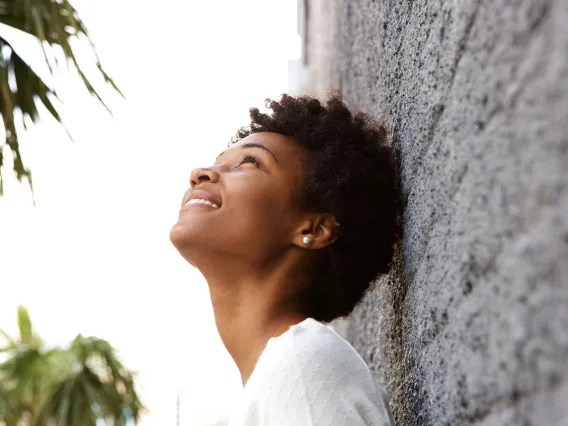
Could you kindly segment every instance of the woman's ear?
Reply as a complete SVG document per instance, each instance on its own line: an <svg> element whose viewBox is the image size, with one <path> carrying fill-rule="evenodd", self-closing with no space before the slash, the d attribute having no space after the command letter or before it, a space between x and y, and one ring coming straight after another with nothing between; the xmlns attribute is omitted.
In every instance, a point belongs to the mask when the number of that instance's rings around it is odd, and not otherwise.
<svg viewBox="0 0 568 426"><path fill-rule="evenodd" d="M297 234L294 239L294 243L300 247L312 249L319 249L324 248L334 243L337 238L336 231L338 224L333 215L327 214L317 214L308 220L304 221L297 231Z"/></svg>

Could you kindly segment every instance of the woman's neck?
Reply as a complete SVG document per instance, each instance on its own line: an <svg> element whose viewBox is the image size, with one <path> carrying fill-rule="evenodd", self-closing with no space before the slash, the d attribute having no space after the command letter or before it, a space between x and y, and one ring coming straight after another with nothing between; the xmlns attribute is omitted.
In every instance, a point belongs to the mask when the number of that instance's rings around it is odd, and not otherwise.
<svg viewBox="0 0 568 426"><path fill-rule="evenodd" d="M218 270L204 275L209 285L216 323L222 341L235 362L241 374L243 385L247 382L269 339L281 335L291 326L304 320L307 316L301 313L296 299L298 284L301 277L291 272L293 268L279 267L261 273L245 273L255 268L238 268L236 266L229 269L232 273L224 275Z"/></svg>

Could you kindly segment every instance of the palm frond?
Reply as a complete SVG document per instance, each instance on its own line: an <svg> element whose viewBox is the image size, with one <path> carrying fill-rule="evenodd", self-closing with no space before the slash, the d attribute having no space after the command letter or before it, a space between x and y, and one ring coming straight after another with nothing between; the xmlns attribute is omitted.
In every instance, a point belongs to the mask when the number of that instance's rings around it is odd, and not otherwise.
<svg viewBox="0 0 568 426"><path fill-rule="evenodd" d="M102 394L103 402L103 406L106 407L107 412L112 414L115 422L119 422L122 417L125 421L130 418L137 422L142 413L145 409L136 392L133 373L128 370L120 361L116 355L116 351L107 341L93 337L85 337L78 335L72 343L70 350L77 355L78 360L88 369L98 375L105 390ZM95 359L100 361L95 367L99 367L95 369L89 368L89 362Z"/></svg>
<svg viewBox="0 0 568 426"><path fill-rule="evenodd" d="M133 374L119 360L115 350L107 341L93 337L77 336L68 348L62 349L58 348L46 349L39 338L33 332L32 323L28 311L21 306L18 310L18 320L20 327L20 339L16 340L4 333L8 343L6 350L7 357L0 365L0 425L17 426L22 419L26 418L25 424L36 426L95 426L99 420L112 420L115 426L125 426L129 420L138 421L144 408L136 392Z"/></svg>
<svg viewBox="0 0 568 426"><path fill-rule="evenodd" d="M27 344L31 344L33 339L32 329L32 325L30 317L28 312L26 308L22 306L18 306L18 325L20 333L20 338L21 342Z"/></svg>
<svg viewBox="0 0 568 426"><path fill-rule="evenodd" d="M15 340L11 338L11 337L5 330L1 329L0 330L0 335L7 341L8 345L8 346L0 348L0 352L3 352L11 350L15 348L16 344Z"/></svg>
<svg viewBox="0 0 568 426"><path fill-rule="evenodd" d="M16 426L18 422L21 417L23 412L22 407L19 403L15 397L14 399L13 393L1 377L0 378L0 424L4 423L7 426Z"/></svg>
<svg viewBox="0 0 568 426"><path fill-rule="evenodd" d="M141 405L136 396L136 403L119 389L114 382L104 380L97 373L87 366L83 366L80 370L68 376L56 384L51 396L46 400L40 413L36 420L36 426L47 424L51 422L58 425L77 425L86 426L95 425L98 420L113 419L115 425L125 426L127 420L138 421Z"/></svg>
<svg viewBox="0 0 568 426"><path fill-rule="evenodd" d="M33 35L41 45L46 62L52 75L59 71L51 65L58 62L53 47L58 46L64 53L68 67L78 73L85 88L110 112L107 106L77 60L71 44L74 38L84 38L93 50L96 67L105 82L122 95L116 84L104 70L88 31L78 14L68 0L0 0L0 22L23 32ZM14 159L13 171L19 181L26 179L33 191L31 171L25 167L20 151L15 117L20 117L15 112L20 110L22 123L25 129L26 118L30 118L34 124L38 118L37 102L41 103L56 120L62 124L61 116L51 100L57 98L55 90L49 87L16 52L12 45L4 38L0 37L0 95L2 99L0 103L0 112L6 132L5 143L11 151ZM0 144L0 197L3 193L2 169L4 158Z"/></svg>

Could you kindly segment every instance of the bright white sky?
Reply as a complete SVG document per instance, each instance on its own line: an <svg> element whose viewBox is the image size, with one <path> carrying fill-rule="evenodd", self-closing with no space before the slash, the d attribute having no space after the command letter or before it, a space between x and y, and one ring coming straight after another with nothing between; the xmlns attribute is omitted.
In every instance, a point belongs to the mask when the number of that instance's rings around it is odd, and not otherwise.
<svg viewBox="0 0 568 426"><path fill-rule="evenodd" d="M197 271L185 263L169 243L168 232L177 216L180 200L188 184L189 171L194 167L212 163L238 127L248 122L248 107L262 105L265 97L274 97L287 90L287 60L299 57L299 41L296 34L296 2L289 0L191 1L77 0L73 2L90 28L105 66L127 96L125 101L107 92L115 117L111 117L67 75L55 82L65 103L61 111L76 143L72 143L53 119L45 118L38 126L20 135L24 159L33 172L36 204L33 208L28 188L11 178L5 181L5 197L0 200L0 327L15 333L17 304L27 305L37 330L50 344L66 343L79 332L107 339L116 347L127 366L138 371L143 398L150 412L141 424L158 426L175 425L177 388L181 388L181 425L206 425L224 416L240 388L238 372L216 333L206 284ZM0 31L40 73L46 69L38 43L0 27ZM81 49L78 56L89 59L88 49ZM7 166L3 173L10 178Z"/></svg>

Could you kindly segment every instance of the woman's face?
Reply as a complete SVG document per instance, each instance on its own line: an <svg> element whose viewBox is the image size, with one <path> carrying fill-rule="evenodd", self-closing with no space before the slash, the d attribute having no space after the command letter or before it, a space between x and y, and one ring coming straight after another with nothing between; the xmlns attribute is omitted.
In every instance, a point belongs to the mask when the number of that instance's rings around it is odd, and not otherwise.
<svg viewBox="0 0 568 426"><path fill-rule="evenodd" d="M222 153L211 167L193 170L190 177L190 187L184 195L178 221L171 230L170 237L173 244L186 259L198 267L214 255L230 255L230 259L242 259L253 262L265 262L299 240L302 226L302 211L298 202L302 180L302 148L291 139L275 133L262 132L249 135Z"/></svg>

